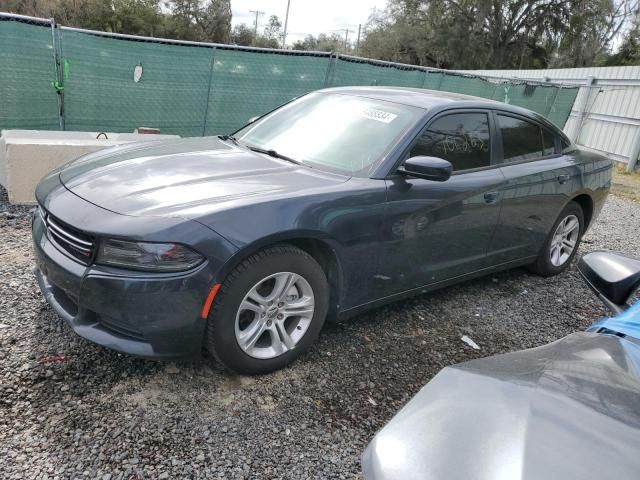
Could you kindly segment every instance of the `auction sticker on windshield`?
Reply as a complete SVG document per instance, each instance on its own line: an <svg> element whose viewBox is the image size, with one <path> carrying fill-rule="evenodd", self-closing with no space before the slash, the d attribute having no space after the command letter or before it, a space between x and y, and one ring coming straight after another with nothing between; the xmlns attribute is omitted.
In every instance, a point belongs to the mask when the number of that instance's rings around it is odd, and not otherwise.
<svg viewBox="0 0 640 480"><path fill-rule="evenodd" d="M363 110L360 115L377 121L389 124L398 116L395 114L372 108L368 108L370 109Z"/></svg>

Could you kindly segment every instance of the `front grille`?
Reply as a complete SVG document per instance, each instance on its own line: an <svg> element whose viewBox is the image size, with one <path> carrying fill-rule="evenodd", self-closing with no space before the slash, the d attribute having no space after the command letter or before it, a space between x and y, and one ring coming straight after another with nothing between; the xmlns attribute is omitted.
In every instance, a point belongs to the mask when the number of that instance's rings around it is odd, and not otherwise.
<svg viewBox="0 0 640 480"><path fill-rule="evenodd" d="M48 238L66 253L84 264L88 264L92 261L95 251L95 240L90 236L62 222L40 208L40 212L46 228Z"/></svg>

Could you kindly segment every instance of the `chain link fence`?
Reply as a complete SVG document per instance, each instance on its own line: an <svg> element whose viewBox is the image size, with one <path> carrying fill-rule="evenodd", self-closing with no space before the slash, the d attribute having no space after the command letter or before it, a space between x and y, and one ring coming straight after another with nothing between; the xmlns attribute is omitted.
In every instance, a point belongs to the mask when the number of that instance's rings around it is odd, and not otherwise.
<svg viewBox="0 0 640 480"><path fill-rule="evenodd" d="M138 127L159 127L162 133L195 136L230 132L245 124L249 118L266 112L295 97L317 89L334 86L380 85L412 87L457 92L519 105L542 114L562 128L566 122L578 92L578 88L543 82L493 78L322 52L265 49L151 38L101 32L58 26L51 20L0 13L0 129L18 128L27 129L129 132Z"/></svg>
<svg viewBox="0 0 640 480"><path fill-rule="evenodd" d="M56 30L50 21L19 17L15 19L0 16L0 128L13 128L55 130L60 129L58 97L51 83L56 80L56 51L55 42Z"/></svg>

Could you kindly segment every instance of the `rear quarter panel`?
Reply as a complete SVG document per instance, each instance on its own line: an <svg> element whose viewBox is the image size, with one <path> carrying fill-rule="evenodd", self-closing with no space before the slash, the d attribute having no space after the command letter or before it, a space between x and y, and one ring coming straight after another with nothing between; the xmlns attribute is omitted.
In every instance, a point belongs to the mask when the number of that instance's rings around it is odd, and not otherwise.
<svg viewBox="0 0 640 480"><path fill-rule="evenodd" d="M568 202L582 195L586 195L591 201L593 208L589 220L589 226L593 224L603 205L610 188L611 180L611 160L598 154L577 150L559 156L541 160L502 166L505 182L502 192L502 207L499 221L489 253L489 263L497 264L518 259L536 256L558 216ZM563 183L559 181L559 176L565 176L569 179Z"/></svg>
<svg viewBox="0 0 640 480"><path fill-rule="evenodd" d="M593 202L593 212L591 220L588 227L592 226L599 215L603 207L611 187L613 160L600 154L583 150L579 150L576 156L580 164L582 172L582 187L581 192L589 194Z"/></svg>

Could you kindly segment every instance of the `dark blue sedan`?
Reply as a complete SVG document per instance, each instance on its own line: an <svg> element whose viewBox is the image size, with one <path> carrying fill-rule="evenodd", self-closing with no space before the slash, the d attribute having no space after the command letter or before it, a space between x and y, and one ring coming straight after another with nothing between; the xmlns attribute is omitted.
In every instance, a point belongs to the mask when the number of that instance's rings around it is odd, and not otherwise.
<svg viewBox="0 0 640 480"><path fill-rule="evenodd" d="M362 310L503 269L526 265L542 275L554 275L565 269L575 255L582 235L599 213L610 187L611 161L599 155L579 150L559 129L538 114L504 104L456 94L403 88L356 87L322 90L297 99L261 117L231 135L134 144L87 155L50 173L36 188L39 208L33 224L37 279L47 300L79 335L107 347L143 357L170 358L199 353L203 345L227 367L245 373L267 372L284 366L304 352L318 336L326 317L344 318Z"/></svg>

